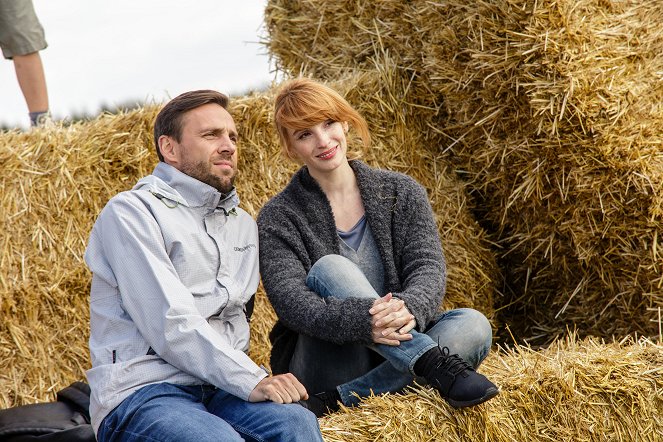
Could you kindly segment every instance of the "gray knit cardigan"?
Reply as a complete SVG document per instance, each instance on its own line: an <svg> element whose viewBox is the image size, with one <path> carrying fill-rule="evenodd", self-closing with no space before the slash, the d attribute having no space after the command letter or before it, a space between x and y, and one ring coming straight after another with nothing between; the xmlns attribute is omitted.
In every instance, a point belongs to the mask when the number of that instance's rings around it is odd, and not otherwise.
<svg viewBox="0 0 663 442"><path fill-rule="evenodd" d="M372 343L369 310L374 300L357 298L341 299L330 297L323 299L307 287L305 282L308 271L317 260L326 255L340 253L338 237L330 203L305 165L293 177L288 185L265 205L258 216L260 263L263 285L279 320L270 334L272 344L271 365L274 374L287 372L298 333L339 344L352 343ZM377 244L384 267L385 290L404 301L408 309L415 316L418 331L423 331L436 313L443 299L446 282L446 265L435 221L425 189L412 178L404 174L372 168L355 159L350 164L356 176L367 220Z"/></svg>

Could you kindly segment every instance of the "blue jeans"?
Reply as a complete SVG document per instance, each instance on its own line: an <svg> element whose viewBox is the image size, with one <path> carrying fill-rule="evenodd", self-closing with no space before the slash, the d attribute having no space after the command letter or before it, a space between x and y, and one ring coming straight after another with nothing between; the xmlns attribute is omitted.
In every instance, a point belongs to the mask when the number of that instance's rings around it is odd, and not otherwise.
<svg viewBox="0 0 663 442"><path fill-rule="evenodd" d="M159 383L143 387L127 398L102 421L97 434L98 441L187 441L195 442L220 441L323 441L316 416L298 404L279 404L271 402L250 403L209 385L185 386L166 383Z"/></svg>
<svg viewBox="0 0 663 442"><path fill-rule="evenodd" d="M457 354L476 369L489 352L492 341L492 330L489 322L484 315L474 309L460 308L440 313L427 326L423 334L412 329L412 341L403 341L397 346L374 344L367 346L356 344L339 345L300 334L290 365L290 370L305 386L309 394L336 388L345 406L356 405L362 397L390 392L396 392L413 383L414 377L413 367L420 356L435 346L448 347L451 354ZM309 271L306 282L308 287L322 297L363 297L378 298L379 296L358 267L351 261L339 255L327 255L317 261ZM384 360L376 360L375 353L379 354ZM421 379L416 379L420 383L426 383Z"/></svg>

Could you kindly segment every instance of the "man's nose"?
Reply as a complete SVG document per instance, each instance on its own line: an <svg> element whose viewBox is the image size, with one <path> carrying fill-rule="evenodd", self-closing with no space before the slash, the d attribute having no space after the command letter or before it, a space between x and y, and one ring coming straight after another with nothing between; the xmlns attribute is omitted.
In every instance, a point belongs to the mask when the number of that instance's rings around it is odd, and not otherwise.
<svg viewBox="0 0 663 442"><path fill-rule="evenodd" d="M221 137L217 150L220 153L227 152L231 154L232 154L236 151L236 147L235 143L231 139L229 134L225 134Z"/></svg>

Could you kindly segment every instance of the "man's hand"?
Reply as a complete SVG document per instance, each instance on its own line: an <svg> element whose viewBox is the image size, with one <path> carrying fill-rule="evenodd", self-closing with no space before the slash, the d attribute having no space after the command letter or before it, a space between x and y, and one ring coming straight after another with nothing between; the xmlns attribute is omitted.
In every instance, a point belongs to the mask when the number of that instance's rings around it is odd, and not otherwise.
<svg viewBox="0 0 663 442"><path fill-rule="evenodd" d="M286 404L308 399L308 395L306 389L297 379L294 375L289 373L267 377L261 380L250 394L249 398L249 402L271 401L277 403Z"/></svg>
<svg viewBox="0 0 663 442"><path fill-rule="evenodd" d="M383 297L376 300L369 312L372 316L371 324L373 341L378 344L383 344L395 346L399 345L401 341L412 340L412 335L408 333L415 327L416 323L414 316L410 313L402 300L394 298L390 292Z"/></svg>

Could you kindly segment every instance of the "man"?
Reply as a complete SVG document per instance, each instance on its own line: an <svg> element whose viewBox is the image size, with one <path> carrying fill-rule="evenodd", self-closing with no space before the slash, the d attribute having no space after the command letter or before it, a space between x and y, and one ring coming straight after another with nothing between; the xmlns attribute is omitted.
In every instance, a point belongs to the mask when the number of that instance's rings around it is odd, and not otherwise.
<svg viewBox="0 0 663 442"><path fill-rule="evenodd" d="M250 341L246 306L256 291L259 279L257 229L255 221L241 208L233 183L237 172L237 129L227 109L227 97L215 91L202 90L185 93L168 102L155 119L154 138L160 161L152 174L140 180L131 191L121 193L110 200L93 227L85 258L92 272L90 349L93 367L86 373L92 390L90 409L94 428L99 441L162 440L185 441L253 440L322 441L316 417L296 402L309 398L303 385L291 374L269 376L245 354Z"/></svg>
<svg viewBox="0 0 663 442"><path fill-rule="evenodd" d="M27 105L32 126L37 126L49 121L49 106L47 90L43 66L39 52L47 47L43 28L37 17L31 0L0 0L0 45L4 58L13 60L17 79Z"/></svg>

